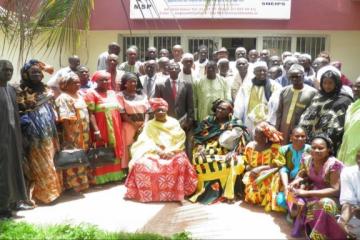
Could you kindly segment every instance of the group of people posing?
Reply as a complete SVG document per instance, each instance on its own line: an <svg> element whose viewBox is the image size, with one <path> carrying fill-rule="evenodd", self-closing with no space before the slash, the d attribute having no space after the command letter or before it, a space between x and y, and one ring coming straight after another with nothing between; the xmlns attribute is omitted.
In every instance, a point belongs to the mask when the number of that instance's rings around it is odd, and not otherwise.
<svg viewBox="0 0 360 240"><path fill-rule="evenodd" d="M360 143L355 139L360 130L360 77L352 84L341 71L341 62L331 62L328 53L322 52L313 62L309 54L285 52L281 56L271 55L269 50L249 51L242 47L235 49L236 61L229 61L227 49L221 47L209 61L207 46L199 46L196 60L193 54L185 53L180 45L174 45L171 54L165 49L158 51L153 47L148 48L145 63L137 60L138 49L135 45L126 50L126 62L119 63L120 46L111 42L107 51L99 55L97 70L90 76L89 69L81 64L78 56L69 56L69 66L56 72L47 83L43 82L44 73L52 74L54 69L39 60L29 60L21 69L21 82L16 85L9 85L14 70L10 61L0 59L0 217L11 217L13 210L35 207L37 203L49 204L67 190L81 192L93 185L125 180L126 191L125 198L143 202L160 201L188 201L209 204L220 202L233 202L239 198L249 203L263 206L265 211L283 211L293 226L292 237L305 236L311 239L360 237ZM54 163L56 153L67 150L105 147L113 148L114 162L97 166L76 166L58 170Z"/></svg>

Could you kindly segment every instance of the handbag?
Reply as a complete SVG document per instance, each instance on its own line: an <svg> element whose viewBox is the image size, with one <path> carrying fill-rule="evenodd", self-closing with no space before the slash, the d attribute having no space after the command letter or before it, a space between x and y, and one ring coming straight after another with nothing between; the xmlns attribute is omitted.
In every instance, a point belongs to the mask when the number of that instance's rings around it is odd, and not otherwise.
<svg viewBox="0 0 360 240"><path fill-rule="evenodd" d="M67 149L60 151L55 154L54 163L55 167L59 170L64 169L75 167L83 166L87 166L89 165L89 161L86 152L82 149Z"/></svg>
<svg viewBox="0 0 360 240"><path fill-rule="evenodd" d="M112 147L107 147L106 145L103 147L97 147L95 146L89 150L87 157L88 157L91 167L96 167L105 165L110 164L114 164L115 162L115 157L114 148Z"/></svg>

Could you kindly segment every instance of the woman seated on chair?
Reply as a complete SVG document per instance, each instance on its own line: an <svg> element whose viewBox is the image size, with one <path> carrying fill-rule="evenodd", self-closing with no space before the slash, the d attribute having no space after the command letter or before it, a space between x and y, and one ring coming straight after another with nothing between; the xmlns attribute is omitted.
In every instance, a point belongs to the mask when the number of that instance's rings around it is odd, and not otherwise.
<svg viewBox="0 0 360 240"><path fill-rule="evenodd" d="M184 197L191 194L195 191L197 183L197 178L196 173L184 151L185 133L177 120L171 117L167 116L168 105L166 101L160 98L154 98L149 100L150 106L154 112L155 118L145 123L144 128L137 140L131 147L131 159L129 165L129 174L125 184L127 190L125 198L137 200L142 202L163 201L182 201Z"/></svg>
<svg viewBox="0 0 360 240"><path fill-rule="evenodd" d="M189 199L193 202L198 201L202 203L209 204L219 200L225 200L230 201L234 200L235 194L235 183L238 176L241 175L245 167L242 159L239 155L245 147L249 137L245 127L241 126L236 119L232 119L233 107L231 103L227 101L218 99L213 104L212 110L214 114L209 116L199 124L199 125L194 131L194 144L192 165L194 165L198 175L198 183L197 192Z"/></svg>

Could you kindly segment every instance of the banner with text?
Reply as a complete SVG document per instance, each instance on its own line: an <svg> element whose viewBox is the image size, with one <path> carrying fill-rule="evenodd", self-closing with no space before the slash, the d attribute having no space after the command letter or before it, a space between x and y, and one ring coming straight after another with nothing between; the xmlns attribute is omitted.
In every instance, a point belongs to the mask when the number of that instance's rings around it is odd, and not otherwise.
<svg viewBox="0 0 360 240"><path fill-rule="evenodd" d="M211 2L206 8L205 0L130 0L130 18L133 19L280 19L290 19L291 5L291 0L218 0L214 6Z"/></svg>

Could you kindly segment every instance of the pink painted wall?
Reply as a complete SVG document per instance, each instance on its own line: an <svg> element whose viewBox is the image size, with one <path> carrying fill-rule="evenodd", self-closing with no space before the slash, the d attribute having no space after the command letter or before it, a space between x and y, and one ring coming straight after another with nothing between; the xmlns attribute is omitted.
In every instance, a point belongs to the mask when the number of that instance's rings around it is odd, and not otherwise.
<svg viewBox="0 0 360 240"><path fill-rule="evenodd" d="M291 16L290 20L246 20L242 19L230 20L213 20L209 19L203 20L169 20L126 20L129 15L129 4L130 0L95 0L95 8L93 12L90 24L92 30L128 30L130 25L132 30L160 30L183 29L189 30L198 29L273 29L296 30L360 30L360 0L292 0ZM126 9L125 13L123 5Z"/></svg>

